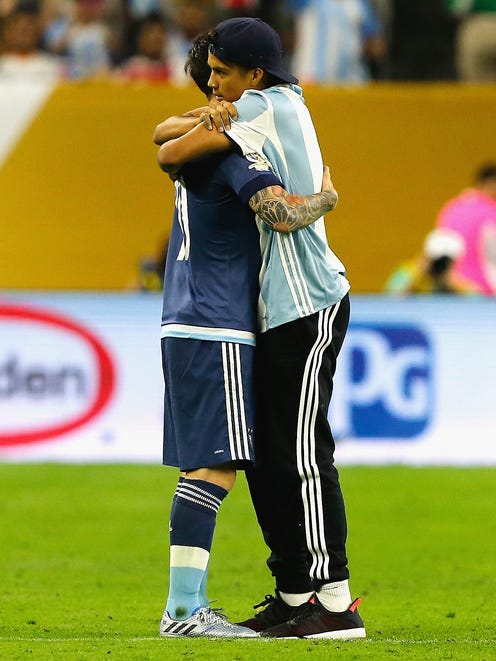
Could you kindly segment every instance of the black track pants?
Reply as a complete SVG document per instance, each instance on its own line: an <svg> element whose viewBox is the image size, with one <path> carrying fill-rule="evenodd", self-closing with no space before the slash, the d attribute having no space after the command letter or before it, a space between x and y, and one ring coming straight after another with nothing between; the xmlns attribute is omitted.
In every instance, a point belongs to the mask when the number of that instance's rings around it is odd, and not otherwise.
<svg viewBox="0 0 496 661"><path fill-rule="evenodd" d="M346 553L347 524L344 504L337 471L333 464L334 442L327 418L337 358L348 327L350 307L348 295L340 303L312 315L283 325L260 335L257 341L255 379L257 402L255 437L256 464L246 474L260 527L271 553L267 563L276 581L276 587L285 592L307 592L326 582L343 580L349 577Z"/></svg>

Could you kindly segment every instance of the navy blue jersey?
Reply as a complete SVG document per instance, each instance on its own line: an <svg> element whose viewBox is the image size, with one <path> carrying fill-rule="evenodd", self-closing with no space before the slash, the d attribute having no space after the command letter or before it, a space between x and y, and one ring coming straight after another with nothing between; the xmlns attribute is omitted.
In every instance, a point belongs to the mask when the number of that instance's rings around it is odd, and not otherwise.
<svg viewBox="0 0 496 661"><path fill-rule="evenodd" d="M182 183L176 182L176 206L169 243L165 274L162 322L162 337L178 337L254 344L257 325L258 276L261 262L258 229L248 201L256 192L271 185L280 184L280 180L269 170L268 163L261 160L254 162L236 153L230 152L208 157L187 165L182 169Z"/></svg>

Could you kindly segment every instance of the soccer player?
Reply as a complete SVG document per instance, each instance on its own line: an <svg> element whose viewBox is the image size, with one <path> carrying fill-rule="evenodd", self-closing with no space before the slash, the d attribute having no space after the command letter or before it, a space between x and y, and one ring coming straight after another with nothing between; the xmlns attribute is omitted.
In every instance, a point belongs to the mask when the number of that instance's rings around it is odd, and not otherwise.
<svg viewBox="0 0 496 661"><path fill-rule="evenodd" d="M270 637L307 637L356 638L365 636L365 628L356 608L360 600L352 601L346 552L347 524L343 497L334 460L334 442L327 418L337 358L349 324L349 286L344 267L328 244L323 219L292 234L274 233L260 223L262 255L259 333L257 340L257 379L256 468L247 474L258 520L271 553L267 563L276 581L276 596L264 601L265 610L241 624ZM315 131L296 79L281 67L281 42L275 30L258 19L238 18L221 22L211 34L208 61L212 71L209 81L217 106L202 113L189 133L161 145L159 152L160 165L166 172L207 153L238 149L247 155L254 153L267 158L288 191L310 194L319 189L322 158ZM235 101L237 113L231 122L222 106ZM223 131L207 130L221 118Z"/></svg>
<svg viewBox="0 0 496 661"><path fill-rule="evenodd" d="M304 197L286 194L265 158L250 159L233 152L225 152L183 166L176 184L176 205L166 264L162 325L162 353L165 384L164 435L164 464L178 466L182 473L173 500L170 518L170 582L167 603L160 625L161 636L253 637L259 635L250 628L233 624L209 607L206 584L210 551L219 507L234 484L237 470L253 463L253 442L252 366L257 320L258 276L260 265L259 235L252 208L271 226L285 231L301 228L335 206L337 198L327 169L323 178L324 192ZM193 46L187 66L190 73L204 90L197 58L202 46L201 37ZM201 62L206 67L206 50Z"/></svg>

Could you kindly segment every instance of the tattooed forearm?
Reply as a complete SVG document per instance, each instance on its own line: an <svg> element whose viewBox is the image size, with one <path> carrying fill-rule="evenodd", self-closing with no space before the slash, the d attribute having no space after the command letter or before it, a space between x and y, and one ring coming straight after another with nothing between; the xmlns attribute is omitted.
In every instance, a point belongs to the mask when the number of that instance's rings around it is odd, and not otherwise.
<svg viewBox="0 0 496 661"><path fill-rule="evenodd" d="M306 196L289 194L281 186L271 186L260 191L251 197L249 203L251 208L263 221L273 231L288 233L301 229L311 224L328 212L335 208L338 200L338 196L335 190L327 190Z"/></svg>

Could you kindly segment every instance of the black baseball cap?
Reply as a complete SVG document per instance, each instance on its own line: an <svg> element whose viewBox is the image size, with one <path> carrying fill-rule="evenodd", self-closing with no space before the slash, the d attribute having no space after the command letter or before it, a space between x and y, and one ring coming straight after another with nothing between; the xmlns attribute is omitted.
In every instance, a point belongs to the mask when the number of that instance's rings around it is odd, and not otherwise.
<svg viewBox="0 0 496 661"><path fill-rule="evenodd" d="M225 20L218 24L211 34L209 51L220 60L250 68L259 67L283 82L297 84L299 80L284 70L282 63L282 47L279 35L272 27L259 18L239 17Z"/></svg>

